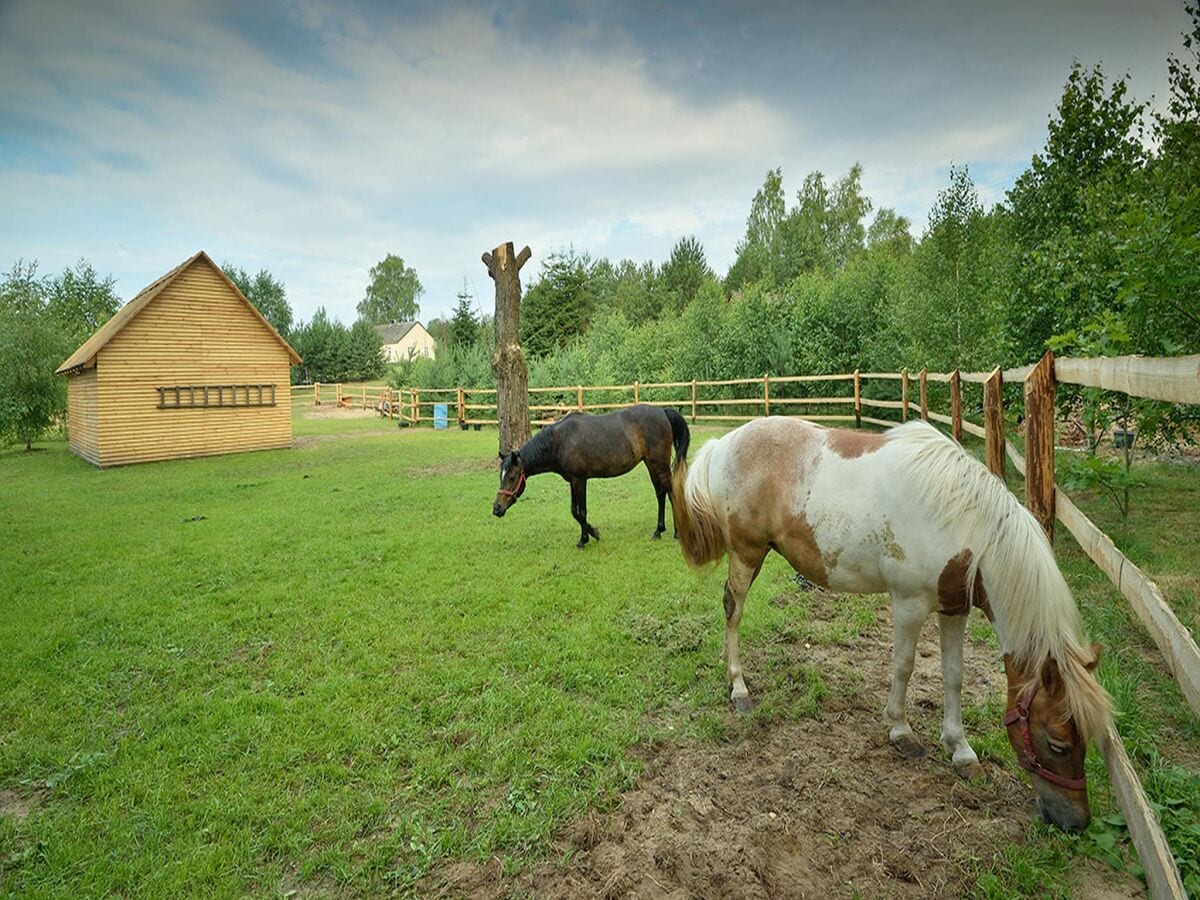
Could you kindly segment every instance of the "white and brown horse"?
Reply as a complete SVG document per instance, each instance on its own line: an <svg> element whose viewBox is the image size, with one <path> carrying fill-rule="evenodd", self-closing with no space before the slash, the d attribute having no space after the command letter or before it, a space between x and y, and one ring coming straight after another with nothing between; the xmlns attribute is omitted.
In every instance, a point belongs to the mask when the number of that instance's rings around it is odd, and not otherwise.
<svg viewBox="0 0 1200 900"><path fill-rule="evenodd" d="M804 577L835 592L891 594L893 625L893 678L886 711L890 741L907 756L925 753L906 719L906 692L922 622L938 610L944 694L942 742L960 773L978 772L978 758L964 735L961 712L963 638L969 610L976 605L991 618L1002 651L1009 686L1005 726L1022 766L1029 770L1043 816L1067 831L1082 830L1090 819L1084 768L1087 738L1100 735L1110 715L1110 699L1093 675L1099 648L1083 642L1079 614L1045 536L1033 517L986 468L926 422L912 422L881 434L823 428L797 419L774 417L754 421L702 446L691 467L675 471L672 502L683 553L693 567L730 556L724 599L726 618L725 654L732 701L740 712L751 708L738 653L738 628L747 592L771 549L782 555Z"/></svg>

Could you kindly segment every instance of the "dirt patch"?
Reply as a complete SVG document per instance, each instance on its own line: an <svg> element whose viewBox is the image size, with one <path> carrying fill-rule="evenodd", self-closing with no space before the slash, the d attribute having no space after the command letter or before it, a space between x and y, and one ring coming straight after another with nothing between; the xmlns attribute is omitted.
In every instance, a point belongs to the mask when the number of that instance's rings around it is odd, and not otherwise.
<svg viewBox="0 0 1200 900"><path fill-rule="evenodd" d="M417 478L438 477L451 475L470 474L481 472L497 472L499 468L499 457L486 457L447 460L445 462L407 469L405 474Z"/></svg>
<svg viewBox="0 0 1200 900"><path fill-rule="evenodd" d="M381 430L359 431L343 433L301 436L293 439L293 448L302 450L311 449L326 442L373 437L388 436L396 434L394 429L379 429Z"/></svg>
<svg viewBox="0 0 1200 900"><path fill-rule="evenodd" d="M379 417L378 413L372 408L363 409L359 407L338 407L333 405L307 407L302 414L304 419L358 419Z"/></svg>
<svg viewBox="0 0 1200 900"><path fill-rule="evenodd" d="M923 632L910 689L910 722L930 752L922 760L903 759L888 743L882 712L890 679L890 627L883 609L873 625L834 644L800 640L771 647L742 647L747 677L768 681L767 665L798 672L800 665L816 666L830 687L815 717L799 721L748 722L732 742L661 744L643 748L644 772L615 813L589 814L560 833L551 858L514 877L503 876L499 863L457 862L431 874L420 891L444 896L761 897L825 898L838 896L957 897L971 892L980 863L986 865L998 848L1020 842L1037 814L1032 790L1017 774L985 755L986 780L960 780L940 747L941 683L936 621L932 616ZM967 646L963 700L968 703L1003 689L1004 678L993 647ZM1142 896L1140 883L1107 869L1091 879L1115 897ZM836 618L837 595L814 594L810 620L816 632Z"/></svg>
<svg viewBox="0 0 1200 900"><path fill-rule="evenodd" d="M0 789L0 817L8 817L17 822L23 822L39 804L40 798L37 794L25 795L10 789Z"/></svg>

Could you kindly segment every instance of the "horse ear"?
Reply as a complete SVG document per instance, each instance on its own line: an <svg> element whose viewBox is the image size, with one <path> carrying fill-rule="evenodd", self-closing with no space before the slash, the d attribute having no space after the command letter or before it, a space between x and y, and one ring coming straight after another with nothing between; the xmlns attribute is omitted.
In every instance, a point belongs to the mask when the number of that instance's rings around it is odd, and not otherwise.
<svg viewBox="0 0 1200 900"><path fill-rule="evenodd" d="M1085 664L1085 669L1090 672L1094 672L1100 661L1103 648L1102 644L1098 642L1091 643L1092 660Z"/></svg>
<svg viewBox="0 0 1200 900"><path fill-rule="evenodd" d="M1043 686L1049 693L1057 693L1061 688L1061 674L1056 660L1052 657L1048 657L1041 670L1041 678Z"/></svg>
<svg viewBox="0 0 1200 900"><path fill-rule="evenodd" d="M518 451L514 450L512 453L512 460L514 464L518 464L521 462Z"/></svg>

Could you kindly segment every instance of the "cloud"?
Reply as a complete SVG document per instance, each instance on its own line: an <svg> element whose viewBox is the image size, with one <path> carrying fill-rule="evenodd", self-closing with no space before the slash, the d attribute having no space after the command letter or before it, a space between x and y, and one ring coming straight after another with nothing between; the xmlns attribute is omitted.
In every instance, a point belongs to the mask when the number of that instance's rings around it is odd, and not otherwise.
<svg viewBox="0 0 1200 900"><path fill-rule="evenodd" d="M265 266L285 282L298 315L307 319L319 305L351 320L371 265L392 251L416 268L427 289L426 314L450 309L463 278L480 278L479 253L507 239L532 245L536 257L569 244L597 255L662 259L682 234L697 234L719 272L729 265L752 197L767 170L782 164L790 193L813 168L837 177L856 160L865 164L864 183L878 204L896 206L920 227L951 162L972 162L985 198L994 200L1036 147L1070 61L1053 29L1071 21L1099 47L1116 34L1137 48L1136 60L1165 57L1166 35L1179 30L1156 6L1133 35L1124 21L1103 27L1079 7L1050 6L1040 31L990 7L830 11L795 5L661 9L522 4L402 8L297 0L276 4L145 3L73 4L34 0L0 5L0 191L7 214L0 223L0 256L41 258L44 268L59 268L84 254L128 296L199 248L251 270Z"/></svg>

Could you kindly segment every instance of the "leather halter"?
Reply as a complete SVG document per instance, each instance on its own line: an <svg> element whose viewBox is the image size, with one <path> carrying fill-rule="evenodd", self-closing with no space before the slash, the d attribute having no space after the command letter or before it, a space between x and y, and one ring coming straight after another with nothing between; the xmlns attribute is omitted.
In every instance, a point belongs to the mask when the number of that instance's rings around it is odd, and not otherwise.
<svg viewBox="0 0 1200 900"><path fill-rule="evenodd" d="M500 489L497 494L511 497L514 504L523 491L526 480L526 476L523 470L518 479L516 487L512 490Z"/></svg>
<svg viewBox="0 0 1200 900"><path fill-rule="evenodd" d="M1079 778L1069 778L1050 771L1041 764L1034 749L1029 724L1029 714L1033 699L1041 685L1035 685L1027 696L1018 700L1013 709L1008 711L1002 721L1006 728L1014 724L1019 724L1024 744L1023 753L1018 753L1019 764L1028 771L1052 783L1071 790L1084 790L1086 786L1086 775Z"/></svg>

